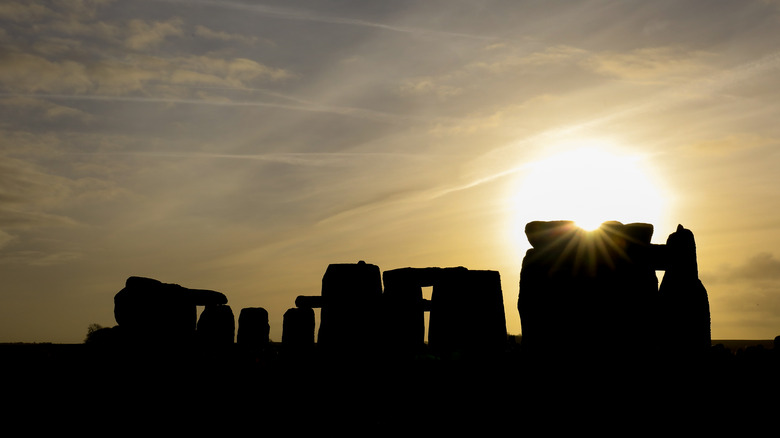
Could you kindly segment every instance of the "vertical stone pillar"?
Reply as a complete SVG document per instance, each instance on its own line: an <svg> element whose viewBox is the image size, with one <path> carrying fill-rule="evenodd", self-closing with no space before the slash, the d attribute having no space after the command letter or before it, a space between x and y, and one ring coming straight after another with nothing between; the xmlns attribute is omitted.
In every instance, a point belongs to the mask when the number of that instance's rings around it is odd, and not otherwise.
<svg viewBox="0 0 780 438"><path fill-rule="evenodd" d="M260 307L241 308L238 321L238 329L236 341L243 346L260 349L266 348L269 342L270 328L267 309Z"/></svg>
<svg viewBox="0 0 780 438"><path fill-rule="evenodd" d="M315 316L313 308L303 307L289 308L283 315L283 324L282 343L285 350L298 349L306 349L311 348L314 344L315 322Z"/></svg>
<svg viewBox="0 0 780 438"><path fill-rule="evenodd" d="M495 271L472 271L462 267L443 269L433 288L429 324L429 347L437 353L445 355L457 355L464 354L481 356L499 351L505 346L507 336L505 314L499 273Z"/></svg>
<svg viewBox="0 0 780 438"><path fill-rule="evenodd" d="M666 246L667 266L660 288L661 303L660 316L664 345L670 348L670 354L687 357L704 355L711 348L711 319L707 292L699 278L695 240L692 232L679 224L677 230L668 237Z"/></svg>
<svg viewBox="0 0 780 438"><path fill-rule="evenodd" d="M318 334L318 344L325 349L342 352L371 349L375 348L379 337L379 303L382 293L382 280L378 266L361 261L355 264L333 264L329 265L322 279L322 304L320 328Z"/></svg>
<svg viewBox="0 0 780 438"><path fill-rule="evenodd" d="M424 303L419 269L411 268L402 268L383 272L384 291L382 297L383 333L383 341L391 354L403 355L416 352L424 348L425 336Z"/></svg>
<svg viewBox="0 0 780 438"><path fill-rule="evenodd" d="M235 319L231 308L227 305L209 305L205 307L198 320L197 327L197 336L200 343L207 346L217 346L232 345L235 340Z"/></svg>

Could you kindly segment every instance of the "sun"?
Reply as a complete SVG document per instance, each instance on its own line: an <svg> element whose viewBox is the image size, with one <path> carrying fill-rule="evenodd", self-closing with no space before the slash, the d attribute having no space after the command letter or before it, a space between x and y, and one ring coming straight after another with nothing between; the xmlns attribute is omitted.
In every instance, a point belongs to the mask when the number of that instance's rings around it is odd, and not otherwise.
<svg viewBox="0 0 780 438"><path fill-rule="evenodd" d="M654 224L662 218L664 198L660 184L654 179L646 161L641 155L626 153L607 141L590 139L570 142L553 148L555 152L541 157L528 165L517 188L515 203L524 220L573 220L583 229L594 230L606 221L616 220L624 223L641 222Z"/></svg>

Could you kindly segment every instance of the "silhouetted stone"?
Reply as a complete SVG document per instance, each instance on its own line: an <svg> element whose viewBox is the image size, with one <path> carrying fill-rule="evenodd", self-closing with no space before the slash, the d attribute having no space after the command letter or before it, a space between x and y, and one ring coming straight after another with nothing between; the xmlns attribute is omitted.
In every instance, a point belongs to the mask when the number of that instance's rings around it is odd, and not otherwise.
<svg viewBox="0 0 780 438"><path fill-rule="evenodd" d="M227 297L219 292L208 290L186 288L176 284L163 283L154 279L133 276L127 279L125 287L114 296L114 314L118 327L125 338L146 343L163 343L192 342L195 333L197 321L197 306L227 304Z"/></svg>
<svg viewBox="0 0 780 438"><path fill-rule="evenodd" d="M661 321L665 344L670 347L672 354L697 354L701 356L708 351L711 345L711 329L710 312L707 291L699 279L695 240L692 232L679 224L676 231L669 236L666 244L668 251L668 265L660 287L660 293L662 302Z"/></svg>
<svg viewBox="0 0 780 438"><path fill-rule="evenodd" d="M439 273L439 278L434 285L431 300L428 341L431 349L437 353L450 356L464 354L485 358L489 355L502 351L507 339L506 323L500 277L498 271L469 270L462 267L442 269Z"/></svg>
<svg viewBox="0 0 780 438"><path fill-rule="evenodd" d="M529 242L533 248L551 248L566 244L570 239L572 235L580 231L580 230L573 221L534 221L528 223L525 228L525 233Z"/></svg>
<svg viewBox="0 0 780 438"><path fill-rule="evenodd" d="M563 352L568 355L592 355L594 345L603 348L596 353L633 354L645 348L650 339L653 326L652 320L658 297L658 283L654 268L656 251L650 243L653 229L649 224L622 224L618 222L605 222L599 229L589 232L579 228L569 221L531 222L526 227L526 233L533 246L526 254L522 266L518 304L521 320L524 349L529 352L548 355L554 352Z"/></svg>
<svg viewBox="0 0 780 438"><path fill-rule="evenodd" d="M238 321L237 343L244 346L263 349L268 345L270 332L269 317L267 309L260 307L241 308Z"/></svg>
<svg viewBox="0 0 780 438"><path fill-rule="evenodd" d="M462 353L475 354L499 351L505 344L507 336L505 315L499 274L495 271L471 271L463 267L451 268L413 268L407 267L384 272L383 316L385 341L393 351L406 353L418 351L424 344L424 311L430 311L429 344L437 354L452 356ZM421 287L433 287L431 301L423 299Z"/></svg>
<svg viewBox="0 0 780 438"><path fill-rule="evenodd" d="M378 331L378 307L382 292L382 282L379 267L361 261L355 264L333 264L329 265L322 279L322 304L320 328L318 335L318 344L328 349L345 351L353 349L364 350L373 348Z"/></svg>
<svg viewBox="0 0 780 438"><path fill-rule="evenodd" d="M323 296L297 296L295 302L296 307L303 308L323 308Z"/></svg>
<svg viewBox="0 0 780 438"><path fill-rule="evenodd" d="M198 340L204 345L220 346L233 344L235 339L235 319L231 308L227 305L219 304L221 305L207 305L201 314L197 324L197 330Z"/></svg>
<svg viewBox="0 0 780 438"><path fill-rule="evenodd" d="M286 351L294 349L309 349L314 345L315 321L315 315L313 309L304 307L289 308L283 315L283 324L282 343Z"/></svg>
<svg viewBox="0 0 780 438"><path fill-rule="evenodd" d="M409 354L417 351L424 347L425 337L425 323L424 319L425 303L422 292L423 285L433 281L425 281L422 269L408 268L401 268L383 272L384 291L382 296L383 324L383 339L392 354Z"/></svg>

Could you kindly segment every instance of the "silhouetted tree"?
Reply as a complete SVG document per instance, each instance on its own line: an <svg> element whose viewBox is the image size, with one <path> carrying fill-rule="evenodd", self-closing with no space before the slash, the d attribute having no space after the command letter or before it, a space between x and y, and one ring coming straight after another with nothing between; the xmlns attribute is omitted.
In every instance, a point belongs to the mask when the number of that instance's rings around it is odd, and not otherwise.
<svg viewBox="0 0 780 438"><path fill-rule="evenodd" d="M88 326L87 330L87 334L84 340L84 344L103 344L109 342L111 338L114 331L111 327L104 327L97 323L93 323Z"/></svg>

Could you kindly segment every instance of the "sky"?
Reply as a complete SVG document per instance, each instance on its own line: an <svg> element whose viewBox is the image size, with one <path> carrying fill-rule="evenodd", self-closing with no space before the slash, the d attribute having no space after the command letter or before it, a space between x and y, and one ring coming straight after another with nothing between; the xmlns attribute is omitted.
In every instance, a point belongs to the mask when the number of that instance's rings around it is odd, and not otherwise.
<svg viewBox="0 0 780 438"><path fill-rule="evenodd" d="M614 220L654 224L653 242L661 245L680 223L696 235L700 277L709 293L714 339L770 339L780 334L780 69L780 2L771 0L545 1L478 0L354 1L25 1L5 0L0 9L0 342L82 343L90 323L113 327L113 297L131 275L225 293L236 316L243 307L265 307L269 312L272 340L280 341L282 316L298 295L318 295L327 264L366 261L386 270L404 267L459 266L500 271L509 334L522 334L516 305L521 261L529 245L522 229L530 220Z"/></svg>

